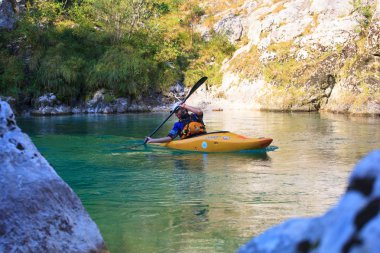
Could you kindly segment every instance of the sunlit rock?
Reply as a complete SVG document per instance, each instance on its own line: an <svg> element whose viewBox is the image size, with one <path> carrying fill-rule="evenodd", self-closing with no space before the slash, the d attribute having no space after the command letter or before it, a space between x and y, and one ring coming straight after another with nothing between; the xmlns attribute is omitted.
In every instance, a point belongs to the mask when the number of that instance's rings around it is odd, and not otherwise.
<svg viewBox="0 0 380 253"><path fill-rule="evenodd" d="M357 164L352 173L349 179L347 191L335 207L322 216L314 218L302 218L289 220L268 230L240 248L239 253L249 253L247 252L264 253L278 252L285 253L310 252L318 253L327 252L331 253L346 252L361 252L374 253L379 252L380 244L380 149L371 153Z"/></svg>
<svg viewBox="0 0 380 253"><path fill-rule="evenodd" d="M252 12L257 6L257 1L250 0L246 0L248 1L245 1L242 7L242 10L248 13Z"/></svg>
<svg viewBox="0 0 380 253"><path fill-rule="evenodd" d="M377 57L380 57L380 0L377 0L376 7L376 9L372 18L367 38L367 45L366 45L369 51L373 55Z"/></svg>
<svg viewBox="0 0 380 253"><path fill-rule="evenodd" d="M297 52L296 57L296 59L297 61L301 61L307 59L309 55L309 54L305 49L301 49Z"/></svg>
<svg viewBox="0 0 380 253"><path fill-rule="evenodd" d="M211 104L219 103L223 109L227 109L247 107L284 111L317 111L321 110L353 114L368 114L375 115L380 114L379 88L380 82L379 73L380 46L380 21L380 0L353 1L349 0L335 1L324 0L318 1L301 0L283 1L265 1L255 1L254 7L240 11L242 7L254 2L249 1L233 10L229 9L216 14L217 18L228 13L233 13L244 21L243 34L247 35L247 43L238 48L231 58L223 62L222 70L223 74L223 80L221 88L212 90L199 104L204 104L212 100ZM245 85L256 86L261 80L265 81L264 87L251 88L250 100L239 103L235 103L231 90L242 96L246 95Z"/></svg>
<svg viewBox="0 0 380 253"><path fill-rule="evenodd" d="M236 41L240 40L242 36L244 31L243 20L240 16L235 15L232 13L230 13L217 22L214 26L214 30L218 33L225 34L231 43L233 43Z"/></svg>
<svg viewBox="0 0 380 253"><path fill-rule="evenodd" d="M97 226L91 219L76 195L71 189L57 174L36 148L28 136L17 127L14 114L6 102L0 100L0 194L1 198L0 205L0 252L107 252L106 247Z"/></svg>
<svg viewBox="0 0 380 253"><path fill-rule="evenodd" d="M352 2L349 0L334 1L328 0L319 0L317 1L310 1L311 5L310 9L312 12L316 12L320 13L324 15L332 15L336 17L348 15L351 13L353 9Z"/></svg>
<svg viewBox="0 0 380 253"><path fill-rule="evenodd" d="M260 59L260 62L265 63L269 61L271 61L275 59L276 59L276 53L272 52L268 52L266 51L262 53L259 59Z"/></svg>

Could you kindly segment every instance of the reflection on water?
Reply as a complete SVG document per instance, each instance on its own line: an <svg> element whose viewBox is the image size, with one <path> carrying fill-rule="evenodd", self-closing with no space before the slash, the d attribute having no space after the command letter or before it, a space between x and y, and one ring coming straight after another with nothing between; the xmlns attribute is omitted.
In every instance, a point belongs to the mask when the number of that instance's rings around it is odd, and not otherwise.
<svg viewBox="0 0 380 253"><path fill-rule="evenodd" d="M307 113L277 113L244 111L240 112L210 112L205 114L205 122L209 131L226 130L253 137L270 137L274 139L271 147L265 152L207 154L177 151L155 146L140 146L134 150L126 148L142 142L145 135L161 123L167 114L90 115L57 117L24 118L18 120L20 127L31 136L35 144L62 177L76 192L99 227L111 252L233 252L243 243L269 227L291 217L320 215L333 206L345 189L347 178L354 164L369 151L380 147L379 118L350 118L342 115ZM157 135L165 135L171 127L169 122Z"/></svg>

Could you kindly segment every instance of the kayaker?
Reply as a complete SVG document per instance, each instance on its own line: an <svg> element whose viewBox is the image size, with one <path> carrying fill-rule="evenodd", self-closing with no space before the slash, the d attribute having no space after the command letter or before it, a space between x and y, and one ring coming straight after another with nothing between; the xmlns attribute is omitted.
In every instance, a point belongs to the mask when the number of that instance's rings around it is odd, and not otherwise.
<svg viewBox="0 0 380 253"><path fill-rule="evenodd" d="M180 104L176 103L172 108L171 112L175 111L174 112L179 121L175 123L173 127L166 137L156 138L146 137L146 143L160 143L172 141L174 139L178 136L183 139L193 136L200 135L198 134L206 133L206 129L203 120L203 111L199 108L188 105L184 103Z"/></svg>

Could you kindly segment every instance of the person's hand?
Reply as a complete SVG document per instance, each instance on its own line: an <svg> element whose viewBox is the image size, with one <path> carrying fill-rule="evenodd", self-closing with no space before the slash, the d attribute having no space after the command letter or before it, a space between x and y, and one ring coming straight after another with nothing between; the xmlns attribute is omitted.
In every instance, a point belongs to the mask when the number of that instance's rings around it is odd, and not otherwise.
<svg viewBox="0 0 380 253"><path fill-rule="evenodd" d="M150 143L152 140L152 138L150 137L146 137L145 139L145 143Z"/></svg>
<svg viewBox="0 0 380 253"><path fill-rule="evenodd" d="M185 109L186 109L185 106L186 108L186 104L184 103L182 103L178 106Z"/></svg>

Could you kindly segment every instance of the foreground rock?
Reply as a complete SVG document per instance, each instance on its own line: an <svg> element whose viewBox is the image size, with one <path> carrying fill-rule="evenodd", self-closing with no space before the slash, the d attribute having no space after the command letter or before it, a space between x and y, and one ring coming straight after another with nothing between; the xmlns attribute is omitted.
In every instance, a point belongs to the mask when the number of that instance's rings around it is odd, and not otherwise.
<svg viewBox="0 0 380 253"><path fill-rule="evenodd" d="M49 164L41 155L28 137L17 127L14 115L8 104L0 100L0 192L1 196L0 207L0 252L107 252L104 242L96 224L93 222L76 195L64 181L60 178Z"/></svg>
<svg viewBox="0 0 380 253"><path fill-rule="evenodd" d="M292 219L284 223L272 228L255 238L240 249L238 253L246 253L250 252L261 253L279 252L284 253L309 252L315 253L320 252L338 253L339 252L361 252L374 253L379 252L380 246L380 149L371 153L357 164L350 178L346 193L341 199L335 208L334 208L321 217L309 218Z"/></svg>

